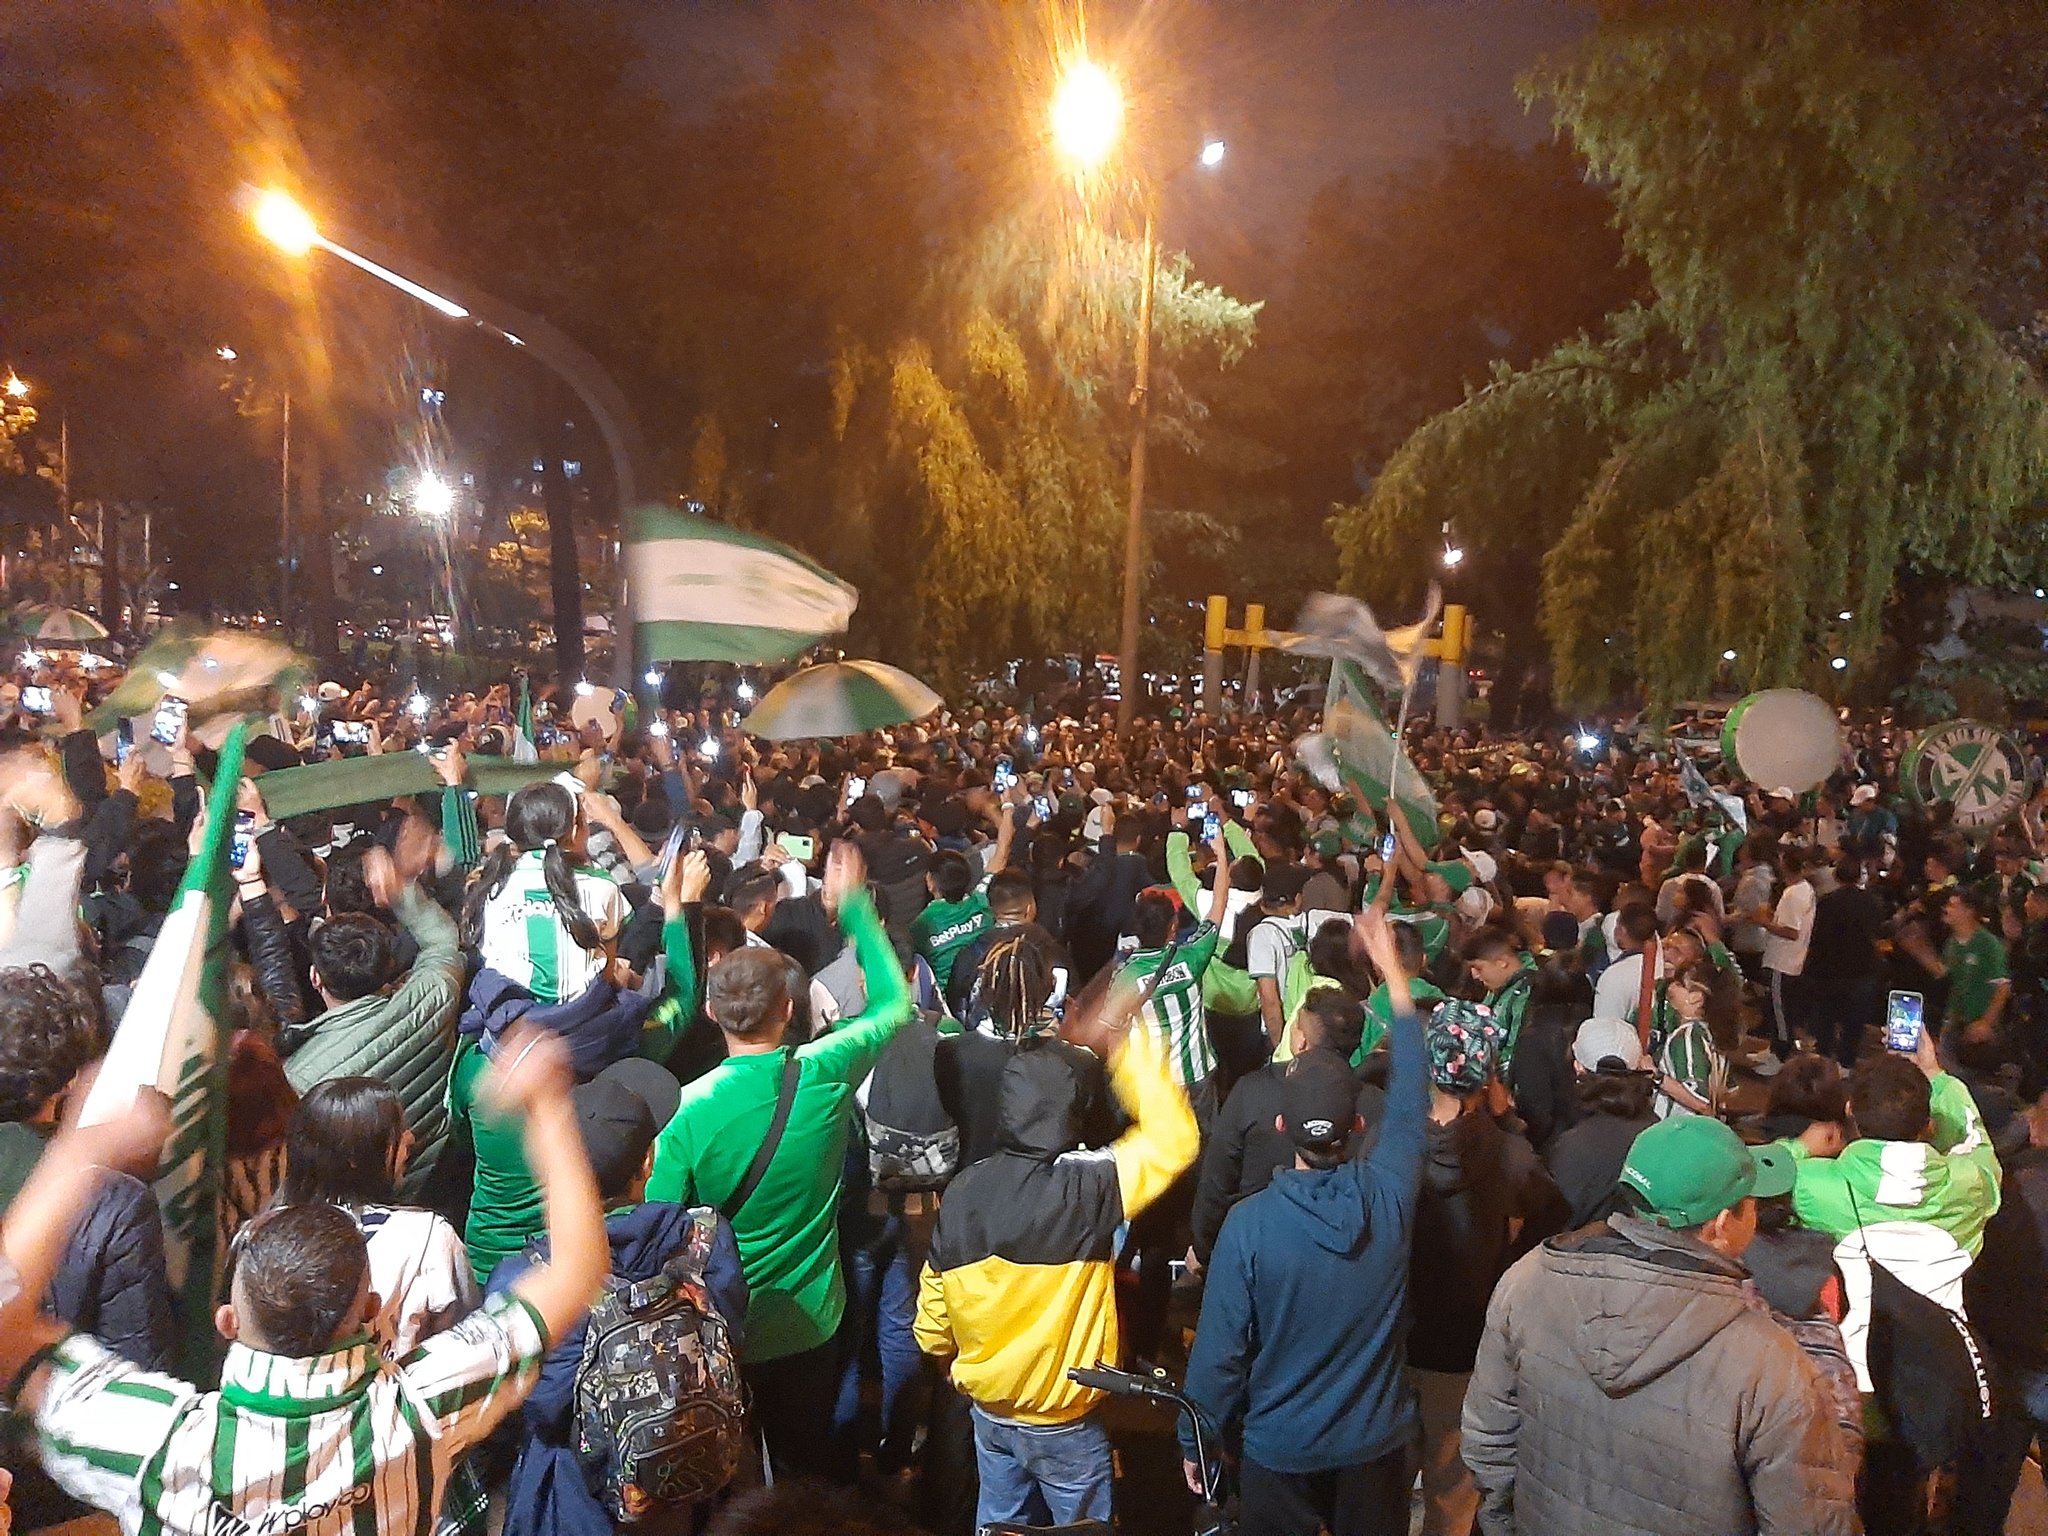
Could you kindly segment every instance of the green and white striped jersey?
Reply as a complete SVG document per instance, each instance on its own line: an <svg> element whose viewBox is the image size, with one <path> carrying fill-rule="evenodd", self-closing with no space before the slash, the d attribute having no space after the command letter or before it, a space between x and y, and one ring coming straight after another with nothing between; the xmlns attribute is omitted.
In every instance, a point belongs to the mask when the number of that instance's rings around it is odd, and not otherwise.
<svg viewBox="0 0 2048 1536"><path fill-rule="evenodd" d="M1727 1063L1715 1045L1705 1019L1676 1020L1655 1054L1659 1072L1719 1110L1727 1089ZM1655 1109L1660 1118L1684 1117L1698 1113L1659 1091Z"/></svg>
<svg viewBox="0 0 2048 1536"><path fill-rule="evenodd" d="M1145 1005L1142 1017L1166 1057L1171 1071L1183 1089L1191 1090L1215 1070L1216 1060L1207 1032L1201 983L1220 942L1220 929L1206 921L1183 943L1172 951L1172 962ZM1126 961L1119 975L1120 981L1142 986L1157 972L1168 950L1139 950Z"/></svg>
<svg viewBox="0 0 2048 1536"><path fill-rule="evenodd" d="M576 998L595 980L607 963L603 949L583 951L560 920L542 874L543 850L520 855L502 888L484 906L480 952L483 964L528 990L543 1004ZM603 872L585 867L572 871L579 904L592 918L602 939L615 938L629 914L623 890Z"/></svg>
<svg viewBox="0 0 2048 1536"><path fill-rule="evenodd" d="M56 1347L36 1424L46 1470L71 1495L115 1515L127 1536L430 1536L453 1463L523 1401L534 1385L548 1344L537 1312L510 1295L502 1295L395 1363L384 1361L367 1332L325 1355L297 1360L231 1345L218 1393L205 1393L171 1376L141 1370L86 1335L71 1335Z"/></svg>

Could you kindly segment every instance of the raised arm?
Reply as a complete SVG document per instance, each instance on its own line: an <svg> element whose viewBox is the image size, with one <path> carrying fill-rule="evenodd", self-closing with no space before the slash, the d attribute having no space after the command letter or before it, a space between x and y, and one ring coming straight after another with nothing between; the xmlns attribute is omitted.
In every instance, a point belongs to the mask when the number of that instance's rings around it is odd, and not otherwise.
<svg viewBox="0 0 2048 1536"><path fill-rule="evenodd" d="M866 1076L889 1041L914 1015L909 983L867 889L865 867L857 846L849 839L835 843L828 856L824 885L825 904L836 911L843 931L854 948L867 1004L830 1034L801 1048L799 1055L839 1081L857 1082Z"/></svg>
<svg viewBox="0 0 2048 1536"><path fill-rule="evenodd" d="M1429 1100L1426 1053L1422 1029L1389 924L1375 914L1363 913L1355 921L1355 930L1387 985L1392 1016L1388 1037L1390 1055L1387 1101L1378 1136L1365 1162L1375 1173L1394 1182L1411 1200L1419 1190L1426 1141Z"/></svg>
<svg viewBox="0 0 2048 1536"><path fill-rule="evenodd" d="M551 1344L582 1319L611 1265L599 1194L570 1098L574 1080L567 1048L558 1035L518 1025L505 1035L480 1085L480 1093L491 1111L523 1122L525 1158L540 1188L549 1243L549 1262L531 1268L512 1286L512 1293L538 1313Z"/></svg>
<svg viewBox="0 0 2048 1536"><path fill-rule="evenodd" d="M695 959L689 910L701 903L710 883L710 866L703 850L693 850L672 862L659 892L664 914L662 934L665 958L663 992L648 1015L638 1054L664 1064L695 1017L702 996L702 977Z"/></svg>

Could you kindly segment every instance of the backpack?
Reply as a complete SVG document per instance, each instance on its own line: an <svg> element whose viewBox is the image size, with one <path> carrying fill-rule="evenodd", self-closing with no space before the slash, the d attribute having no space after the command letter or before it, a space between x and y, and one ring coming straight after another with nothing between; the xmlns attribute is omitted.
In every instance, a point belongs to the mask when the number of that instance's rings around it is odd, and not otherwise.
<svg viewBox="0 0 2048 1536"><path fill-rule="evenodd" d="M1939 1468L1953 1462L1991 1414L1991 1397L1981 1349L1967 1320L1906 1284L1866 1251L1871 1280L1867 1362L1874 1389L1873 1398L1889 1424L1893 1438L1910 1451L1921 1469Z"/></svg>
<svg viewBox="0 0 2048 1536"><path fill-rule="evenodd" d="M894 1036L875 1064L868 1085L863 1113L873 1185L887 1195L941 1190L960 1167L961 1136L939 1097L935 1072L936 1049L940 1037L933 1014L921 1011Z"/></svg>
<svg viewBox="0 0 2048 1536"><path fill-rule="evenodd" d="M632 1282L609 1276L591 1309L574 1384L576 1454L590 1486L614 1521L626 1526L709 1497L728 1485L740 1467L746 1402L734 1340L703 1283L719 1216L709 1208L693 1209L688 1240L650 1280Z"/></svg>

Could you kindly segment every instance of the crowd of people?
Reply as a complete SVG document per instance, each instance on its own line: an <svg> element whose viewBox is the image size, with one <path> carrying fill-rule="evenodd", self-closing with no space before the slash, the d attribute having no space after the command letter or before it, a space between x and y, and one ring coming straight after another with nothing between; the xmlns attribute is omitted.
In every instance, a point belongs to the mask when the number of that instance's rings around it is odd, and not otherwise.
<svg viewBox="0 0 2048 1536"><path fill-rule="evenodd" d="M729 694L644 714L613 700L322 684L260 721L237 798L250 827L235 869L218 1282L204 1309L175 1288L153 1177L168 1125L151 1095L93 1125L78 1113L199 845L214 754L180 733L155 762L85 724L114 670L57 677L46 709L0 694L0 1363L16 1528L107 1510L131 1533L519 1532L968 1530L1111 1521L1122 1467L1164 1439L1114 1445L1101 1366L1184 1377L1183 1480L1247 1532L1300 1533L1999 1532L2048 1411L2048 796L1974 841L1898 792L1899 733L1851 728L1837 773L1803 794L1715 771L1704 795L1669 747L1417 727L1407 745L1436 824L1323 784L1294 755L1314 709L1245 718L1166 710L1123 732L1099 709L971 704L855 740L779 744L750 738ZM434 792L273 819L263 779L307 761L418 749L434 767ZM503 797L469 787L478 756L534 762L533 781Z"/></svg>

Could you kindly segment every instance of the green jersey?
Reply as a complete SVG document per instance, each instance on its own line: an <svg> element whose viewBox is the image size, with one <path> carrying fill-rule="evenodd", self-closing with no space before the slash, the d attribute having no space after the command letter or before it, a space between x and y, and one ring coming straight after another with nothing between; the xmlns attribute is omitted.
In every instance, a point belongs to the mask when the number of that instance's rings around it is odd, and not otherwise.
<svg viewBox="0 0 2048 1536"><path fill-rule="evenodd" d="M1390 996L1387 985L1383 981L1373 990L1364 1007L1364 1025L1360 1045L1351 1058L1354 1068L1362 1066L1369 1055L1386 1036L1393 1019ZM1436 1004L1444 1000L1446 994L1427 980L1417 977L1410 980L1410 989L1417 1014L1426 1018Z"/></svg>
<svg viewBox="0 0 2048 1536"><path fill-rule="evenodd" d="M946 991L957 957L992 927L993 915L986 897L978 889L960 902L934 900L913 920L912 931L917 950L930 964L941 993Z"/></svg>
<svg viewBox="0 0 2048 1536"><path fill-rule="evenodd" d="M1506 1030L1500 1049L1500 1065L1504 1072L1511 1062L1525 1018L1536 968L1533 960L1526 955L1522 957L1521 970L1502 987L1486 996L1485 1003Z"/></svg>
<svg viewBox="0 0 2048 1536"><path fill-rule="evenodd" d="M1172 958L1141 1013L1182 1089L1192 1090L1216 1069L1216 1057L1207 1033L1202 982L1218 947L1221 930L1206 921L1182 944L1171 950ZM1157 973L1169 950L1140 950L1125 962L1118 980L1142 987Z"/></svg>
<svg viewBox="0 0 2048 1536"><path fill-rule="evenodd" d="M1949 938L1941 956L1950 984L1944 1018L1949 1025L1969 1024L1983 1017L1989 1010L2000 986L2009 977L2006 944L1988 928L1980 928L1967 939Z"/></svg>

